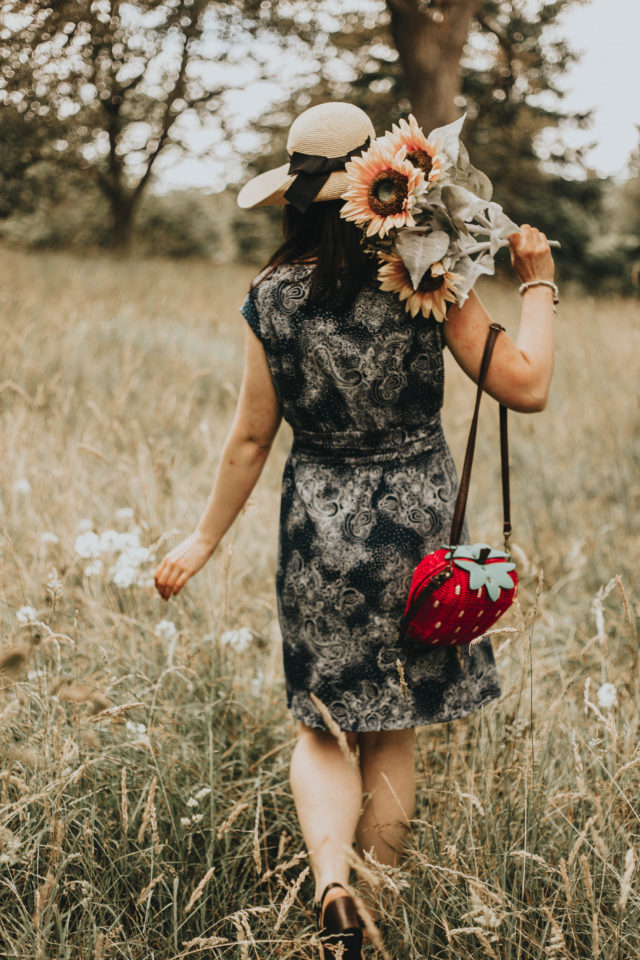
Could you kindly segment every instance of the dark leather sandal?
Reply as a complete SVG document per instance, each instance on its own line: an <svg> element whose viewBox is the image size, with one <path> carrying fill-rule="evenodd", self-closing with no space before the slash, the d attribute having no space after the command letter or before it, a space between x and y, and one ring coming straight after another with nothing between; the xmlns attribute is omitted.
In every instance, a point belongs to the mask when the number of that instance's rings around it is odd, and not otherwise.
<svg viewBox="0 0 640 960"><path fill-rule="evenodd" d="M323 891L319 903L314 904L320 930L321 948L321 960L333 960L340 955L340 944L343 948L342 960L361 960L362 930L355 903L342 884L337 882L332 882L327 885ZM345 896L337 897L329 903L323 913L324 900L328 891L336 886L345 890Z"/></svg>

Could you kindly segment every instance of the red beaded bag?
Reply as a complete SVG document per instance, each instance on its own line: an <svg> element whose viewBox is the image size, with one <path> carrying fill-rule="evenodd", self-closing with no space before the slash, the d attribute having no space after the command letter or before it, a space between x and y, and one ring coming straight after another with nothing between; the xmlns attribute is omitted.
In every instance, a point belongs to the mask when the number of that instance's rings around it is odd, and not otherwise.
<svg viewBox="0 0 640 960"><path fill-rule="evenodd" d="M401 623L401 641L406 648L415 651L430 646L465 645L482 636L512 604L517 592L518 577L510 557L508 545L511 532L508 454L507 409L500 403L500 440L505 551L495 550L486 544L460 545L476 438L480 402L497 334L504 329L500 324L491 323L479 372L475 405L452 523L449 544L425 556L415 569L405 610Z"/></svg>

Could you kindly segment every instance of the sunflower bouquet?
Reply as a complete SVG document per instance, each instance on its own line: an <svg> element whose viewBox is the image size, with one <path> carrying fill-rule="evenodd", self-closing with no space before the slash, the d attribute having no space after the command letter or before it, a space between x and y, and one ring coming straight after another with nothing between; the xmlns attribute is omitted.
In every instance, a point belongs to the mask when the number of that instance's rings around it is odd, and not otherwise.
<svg viewBox="0 0 640 960"><path fill-rule="evenodd" d="M472 165L460 136L465 116L426 135L411 114L408 121L402 120L382 137L376 139L362 155L350 160L345 168L349 184L340 216L362 227L364 244L379 261L378 278L382 290L395 292L413 317L419 312L444 322L449 303L462 305L480 274L494 274L494 258L500 248L508 245L508 235L520 229L491 198L493 189L488 177Z"/></svg>

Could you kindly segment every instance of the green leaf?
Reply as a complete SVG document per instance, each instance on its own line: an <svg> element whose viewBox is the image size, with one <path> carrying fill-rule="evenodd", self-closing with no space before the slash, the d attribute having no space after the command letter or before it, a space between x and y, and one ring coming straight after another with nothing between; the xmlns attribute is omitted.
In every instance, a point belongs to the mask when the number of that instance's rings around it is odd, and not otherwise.
<svg viewBox="0 0 640 960"><path fill-rule="evenodd" d="M500 597L500 588L513 589L515 585L513 580L507 571L511 569L515 569L515 564L511 563L489 565L486 569L486 586L488 595L494 601Z"/></svg>
<svg viewBox="0 0 640 960"><path fill-rule="evenodd" d="M490 599L494 602L499 599L500 593L500 586L492 582L491 580L487 580L486 587L487 593Z"/></svg>
<svg viewBox="0 0 640 960"><path fill-rule="evenodd" d="M469 190L485 201L490 201L493 193L493 187L491 181L488 176L478 169L470 165L467 172L466 185Z"/></svg>
<svg viewBox="0 0 640 960"><path fill-rule="evenodd" d="M460 559L454 558L454 564L460 568L468 571L469 572L474 569L478 569L478 564L474 560L470 559Z"/></svg>
<svg viewBox="0 0 640 960"><path fill-rule="evenodd" d="M509 554L504 551L499 550L491 548L491 551L489 555L489 559L499 558L503 558L508 561ZM515 569L515 564L510 568Z"/></svg>
<svg viewBox="0 0 640 960"><path fill-rule="evenodd" d="M486 209L486 202L464 187L454 184L449 184L442 187L442 199L450 215L456 224L460 222L465 223L469 222Z"/></svg>
<svg viewBox="0 0 640 960"><path fill-rule="evenodd" d="M457 120L442 127L436 128L429 133L428 138L429 143L437 143L439 153L443 154L452 166L456 165L458 161L460 146L460 134L466 117L466 113Z"/></svg>
<svg viewBox="0 0 640 960"><path fill-rule="evenodd" d="M475 554L472 545L460 545L453 549L452 558L461 558L476 559L478 554Z"/></svg>
<svg viewBox="0 0 640 960"><path fill-rule="evenodd" d="M509 575L508 570L515 569L515 564L493 564L487 567L487 580L495 583L499 586L504 588L511 589L514 585L513 579Z"/></svg>
<svg viewBox="0 0 640 960"><path fill-rule="evenodd" d="M399 233L396 242L396 250L402 259L409 273L413 287L417 289L424 275L430 267L444 256L449 248L450 238L444 231L430 231L426 233L404 228Z"/></svg>
<svg viewBox="0 0 640 960"><path fill-rule="evenodd" d="M469 587L471 591L476 590L486 585L487 580L486 575L486 568L479 564L475 564L469 573Z"/></svg>

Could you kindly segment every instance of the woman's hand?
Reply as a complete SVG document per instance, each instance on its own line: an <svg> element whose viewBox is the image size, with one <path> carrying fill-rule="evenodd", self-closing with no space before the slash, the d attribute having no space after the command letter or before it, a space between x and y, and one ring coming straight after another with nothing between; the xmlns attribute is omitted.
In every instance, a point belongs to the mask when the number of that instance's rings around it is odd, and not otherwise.
<svg viewBox="0 0 640 960"><path fill-rule="evenodd" d="M545 234L525 223L519 232L511 234L509 238L511 262L521 281L545 280L554 281L554 263L548 241Z"/></svg>
<svg viewBox="0 0 640 960"><path fill-rule="evenodd" d="M214 544L203 537L200 532L196 530L166 555L157 568L154 576L156 588L164 600L168 600L173 595L177 595L189 578L196 574L204 565L214 552Z"/></svg>

